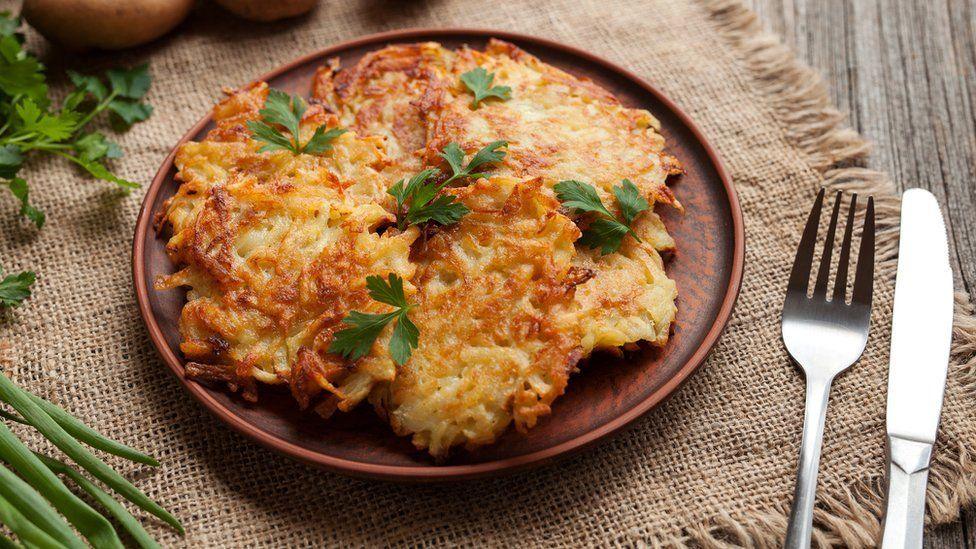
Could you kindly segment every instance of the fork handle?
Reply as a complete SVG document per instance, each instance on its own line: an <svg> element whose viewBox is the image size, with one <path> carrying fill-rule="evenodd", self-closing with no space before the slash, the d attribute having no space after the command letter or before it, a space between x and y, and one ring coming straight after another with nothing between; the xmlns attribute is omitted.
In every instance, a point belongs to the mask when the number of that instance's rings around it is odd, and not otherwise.
<svg viewBox="0 0 976 549"><path fill-rule="evenodd" d="M827 405L832 378L823 379L809 376L806 381L806 394L804 424L796 483L786 539L785 549L806 549L810 547L818 469L821 452Z"/></svg>

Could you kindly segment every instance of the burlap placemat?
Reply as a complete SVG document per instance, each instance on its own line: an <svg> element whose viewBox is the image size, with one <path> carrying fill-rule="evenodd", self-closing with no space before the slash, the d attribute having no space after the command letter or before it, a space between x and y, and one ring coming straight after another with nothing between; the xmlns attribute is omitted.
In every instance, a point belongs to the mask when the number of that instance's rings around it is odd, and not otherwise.
<svg viewBox="0 0 976 549"><path fill-rule="evenodd" d="M712 357L678 394L617 440L557 465L508 478L444 486L403 486L355 480L306 468L237 436L188 397L156 357L137 312L130 280L130 247L141 191L126 197L59 162L35 161L27 174L34 186L34 200L48 212L49 224L38 234L12 215L16 206L8 196L0 197L0 252L5 269L33 268L40 273L35 295L0 332L11 346L12 372L20 382L67 407L102 431L157 456L164 464L159 470L126 469L149 494L179 515L188 530L184 539L149 521L165 545L217 546L422 545L523 545L567 547L585 544L774 545L782 541L792 489L803 411L803 382L780 345L778 313L793 252L813 194L820 185L873 192L879 199L881 233L873 335L863 359L836 383L827 420L815 543L871 546L878 533L882 485L885 382L896 242L897 204L883 175L852 166L868 148L829 105L819 80L774 39L761 34L752 14L734 2L563 0L520 4L469 0L420 2L371 0L325 1L311 17L288 23L252 26L204 5L173 36L122 56L68 60L80 67L149 61L155 80L150 95L156 114L120 138L128 156L115 164L123 176L147 184L174 142L208 109L224 85L237 86L297 56L358 35L411 26L478 26L531 33L581 47L630 68L656 85L688 111L722 153L740 194L747 230L746 278L733 320ZM976 440L976 415L974 411L976 324L960 300L954 359L950 371L937 458L930 480L928 511L933 522L950 521L976 494L972 446ZM31 35L33 50L46 50L41 39Z"/></svg>

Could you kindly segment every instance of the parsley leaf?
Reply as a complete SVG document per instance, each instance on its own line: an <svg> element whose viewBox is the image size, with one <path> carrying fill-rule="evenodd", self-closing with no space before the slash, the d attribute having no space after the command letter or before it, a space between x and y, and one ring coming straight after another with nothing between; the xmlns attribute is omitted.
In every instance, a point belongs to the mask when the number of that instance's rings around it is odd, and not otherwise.
<svg viewBox="0 0 976 549"><path fill-rule="evenodd" d="M573 180L562 181L554 186L558 198L565 207L578 212L594 212L598 217L591 222L580 239L580 243L594 249L599 248L603 255L615 252L619 249L625 236L630 233L639 243L639 238L630 226L639 213L650 208L649 203L640 195L639 191L631 181L624 179L620 185L613 188L613 192L617 200L623 221L616 218L603 204L595 188L586 183Z"/></svg>
<svg viewBox="0 0 976 549"><path fill-rule="evenodd" d="M80 118L74 111L68 111L54 115L44 112L33 99L28 97L16 103L14 107L19 119L17 127L20 132L33 134L57 142L67 139L73 133Z"/></svg>
<svg viewBox="0 0 976 549"><path fill-rule="evenodd" d="M14 177L23 163L23 157L18 148L14 145L5 145L0 147L0 178L10 179Z"/></svg>
<svg viewBox="0 0 976 549"><path fill-rule="evenodd" d="M32 99L41 104L47 104L47 87L43 73L43 66L39 61L22 50L21 44L13 34L0 37L0 91L10 97L24 96Z"/></svg>
<svg viewBox="0 0 976 549"><path fill-rule="evenodd" d="M613 191L621 210L621 214L624 218L624 223L629 226L639 213L650 208L649 203L641 196L639 191L635 185L628 179L623 179L620 186L614 187Z"/></svg>
<svg viewBox="0 0 976 549"><path fill-rule="evenodd" d="M451 194L438 195L448 181L438 184L431 179L440 173L438 169L426 169L411 178L406 185L402 179L389 189L388 193L397 200L397 226L401 231L408 226L433 221L442 225L449 225L457 222L471 211L466 206L456 201L456 197Z"/></svg>
<svg viewBox="0 0 976 549"><path fill-rule="evenodd" d="M73 145L80 158L91 161L98 160L102 158L119 158L123 154L121 148L115 143L109 140L102 134L97 132L93 132L85 135L76 140Z"/></svg>
<svg viewBox="0 0 976 549"><path fill-rule="evenodd" d="M348 131L341 128L334 128L324 131L324 126L319 126L305 145L303 151L307 154L318 154L332 150L332 142L341 135Z"/></svg>
<svg viewBox="0 0 976 549"><path fill-rule="evenodd" d="M46 220L45 214L31 205L29 201L29 189L27 183L24 179L18 177L2 183L6 184L11 192L20 202L20 215L28 219L35 224L38 229L42 228Z"/></svg>
<svg viewBox="0 0 976 549"><path fill-rule="evenodd" d="M461 75L460 79L469 90L474 94L474 98L471 104L471 109L476 110L479 106L480 102L489 97L495 97L503 100L507 100L511 98L511 88L507 86L493 86L494 77L494 73L488 73L483 67L478 67Z"/></svg>
<svg viewBox="0 0 976 549"><path fill-rule="evenodd" d="M29 205L27 182L15 178L31 153L46 153L64 157L95 177L129 188L139 185L114 175L104 164L104 160L121 157L121 147L96 132L84 132L84 127L103 111L110 113L113 126L125 128L148 117L153 108L141 101L151 86L151 77L146 64L129 69L117 68L106 71L107 83L96 76L67 71L68 77L75 87L62 102L60 108L53 108L48 100L43 67L36 58L23 49L23 43L15 33L21 23L8 14L0 12L0 120L0 183L8 187L21 204L20 212L40 227L44 220L43 214Z"/></svg>
<svg viewBox="0 0 976 549"><path fill-rule="evenodd" d="M300 96L293 96L276 89L270 89L264 106L259 112L263 120L248 121L247 126L251 131L253 139L265 143L258 152L281 150L290 151L294 154L318 154L331 150L333 141L348 130L338 128L333 128L326 131L323 126L319 126L308 141L303 146L300 142L300 124L307 107L305 102ZM288 131L289 136L284 135L276 126L284 127Z"/></svg>
<svg viewBox="0 0 976 549"><path fill-rule="evenodd" d="M36 279L36 274L28 270L20 273L7 276L0 281L0 308L11 308L16 307L31 295L31 287L34 283Z"/></svg>
<svg viewBox="0 0 976 549"><path fill-rule="evenodd" d="M508 141L500 140L490 143L475 153L467 165L463 165L465 154L457 143L451 142L438 155L447 161L452 170L452 176L442 184L446 186L455 180L464 177L476 178L487 177L487 174L473 171L479 167L487 164L498 163L506 157L506 151L501 149L508 147Z"/></svg>
<svg viewBox="0 0 976 549"><path fill-rule="evenodd" d="M388 347L390 355L398 365L404 364L409 358L413 349L417 348L419 341L419 330L407 316L409 311L414 305L408 303L404 294L403 279L390 272L387 283L381 276L367 276L366 282L370 297L376 301L393 306L397 309L389 313L374 314L351 311L342 321L349 327L335 333L334 338L329 350L352 360L358 360L368 353L386 325L395 319L398 323L394 328Z"/></svg>

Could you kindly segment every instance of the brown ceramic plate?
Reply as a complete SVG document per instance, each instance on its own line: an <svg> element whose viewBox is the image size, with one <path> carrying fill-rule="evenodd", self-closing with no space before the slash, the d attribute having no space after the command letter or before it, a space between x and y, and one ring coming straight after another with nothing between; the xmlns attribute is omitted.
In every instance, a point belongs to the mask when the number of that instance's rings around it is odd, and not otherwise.
<svg viewBox="0 0 976 549"><path fill-rule="evenodd" d="M510 430L492 445L473 452L458 451L446 464L436 464L423 452L416 451L406 438L399 438L364 405L351 414L338 414L326 422L313 413L299 411L289 393L263 386L258 404L249 404L222 389L186 380L179 348L178 318L185 299L181 291L156 291L151 287L156 275L173 272L165 251L165 239L151 229L153 216L178 187L174 179L173 152L165 160L147 192L134 236L133 273L138 303L153 342L168 367L193 396L232 428L264 445L299 460L334 471L360 476L398 480L440 480L478 477L540 465L579 450L620 430L664 400L701 364L718 339L729 318L740 287L743 268L744 240L742 218L734 188L715 152L692 121L671 100L627 70L577 49L544 39L498 31L461 29L417 29L370 35L300 58L260 78L275 87L307 96L312 74L328 58L337 57L348 67L366 53L391 43L433 40L452 48L465 43L481 48L491 36L510 41L544 60L573 74L588 77L615 93L625 105L649 109L661 122L669 151L680 159L688 173L670 182L686 213L659 208L679 247L666 268L679 287L678 313L671 342L662 350L647 349L618 358L606 355L594 355L571 380L566 394L553 405L553 412L525 436ZM200 139L212 126L207 115L179 141Z"/></svg>

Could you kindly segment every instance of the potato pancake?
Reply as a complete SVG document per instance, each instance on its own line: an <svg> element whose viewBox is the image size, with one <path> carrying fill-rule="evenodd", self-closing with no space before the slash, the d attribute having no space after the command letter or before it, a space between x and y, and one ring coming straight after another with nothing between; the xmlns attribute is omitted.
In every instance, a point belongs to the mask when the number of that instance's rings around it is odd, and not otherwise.
<svg viewBox="0 0 976 549"><path fill-rule="evenodd" d="M202 141L181 144L175 160L181 185L158 218L158 227L173 230L167 249L179 271L156 281L157 288L189 288L179 327L188 376L225 382L249 399L257 399L257 382L288 384L301 408L312 407L322 415L349 410L366 398L396 432L441 461L458 445L470 449L493 442L511 425L524 432L550 411L580 360L599 350L617 353L642 343L665 346L676 311L676 287L665 271L662 255L676 246L653 207L658 203L682 208L666 185L667 176L681 172L679 162L665 152L659 122L646 110L627 108L602 87L549 65L513 45L492 39L483 52L465 46L453 51L433 42L394 45L369 53L347 68L332 59L314 75L310 106L256 83L233 92L213 109L214 127ZM606 210L569 208L557 200L556 185L568 179L590 186ZM599 221L624 227L610 253L584 246L579 238ZM461 78L477 68L509 91L475 102L472 85ZM638 207L622 207L614 190L625 180ZM306 148L328 130L328 144ZM394 291L392 274L403 280L403 292ZM478 151L492 143L498 145L478 161ZM376 285L389 279L388 291ZM267 136L254 129L264 123Z"/></svg>
<svg viewBox="0 0 976 549"><path fill-rule="evenodd" d="M185 268L157 281L157 288L190 287L180 323L183 355L195 363L187 369L201 377L221 378L244 390L246 398L256 398L252 377L267 383L288 382L302 405L323 388L338 395L345 409L367 396L372 381L393 379L394 366L383 347L353 365L326 351L334 333L348 311L383 307L369 299L365 287L366 275L395 273L409 281L416 267L408 259L411 244L418 234L416 227L398 235L380 235L373 231L393 218L375 199L385 197L386 185L373 166L384 163L377 139L362 141L350 132L339 137L328 156L296 155L283 151L257 153L258 144L248 138L243 122L255 116L268 89L262 84L234 94L214 110L217 126L203 142L182 144L175 160L184 183L169 203L162 219L174 228L167 249L175 263ZM305 119L309 124L334 122L312 108Z"/></svg>
<svg viewBox="0 0 976 549"><path fill-rule="evenodd" d="M366 54L356 65L341 71L337 59L317 71L313 83L312 96L337 113L344 126L351 129L361 136L382 136L385 140L386 151L392 162L387 174L393 179L406 177L422 169L421 154L426 144L425 118L427 110L423 97L434 95L433 91L446 85L449 68L453 54L435 42L395 45Z"/></svg>
<svg viewBox="0 0 976 549"><path fill-rule="evenodd" d="M534 425L539 417L548 413L551 402L563 392L579 354L575 334L561 330L557 321L572 302L571 261L579 232L573 222L559 212L559 203L542 192L539 179L520 183L507 177L481 181L456 191L460 199L472 211L458 223L437 233L416 252L417 312L414 319L422 335L419 346L392 382L378 386L371 398L399 435L411 435L415 445L443 458L452 446L462 444L470 448L491 442L513 422L522 432Z"/></svg>
<svg viewBox="0 0 976 549"><path fill-rule="evenodd" d="M470 153L493 141L508 141L508 155L496 174L522 178L541 177L548 188L563 180L578 180L593 184L608 207L615 208L611 189L626 178L633 182L651 202L676 203L665 182L667 175L680 172L678 161L664 152L664 138L657 132L661 125L647 110L624 108L612 94L588 80L576 77L545 63L508 42L491 40L483 53L463 46L453 60L448 81L428 103L426 161L437 165L439 152L451 141ZM479 66L495 76L495 84L511 87L511 100L486 99L475 109L471 108L472 93L461 83L461 75Z"/></svg>

